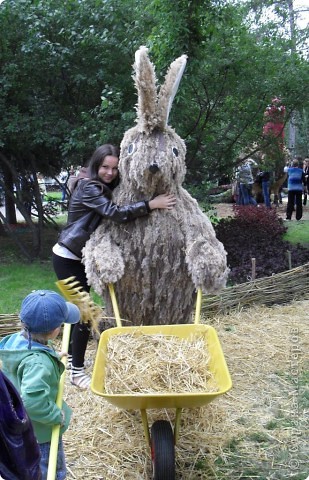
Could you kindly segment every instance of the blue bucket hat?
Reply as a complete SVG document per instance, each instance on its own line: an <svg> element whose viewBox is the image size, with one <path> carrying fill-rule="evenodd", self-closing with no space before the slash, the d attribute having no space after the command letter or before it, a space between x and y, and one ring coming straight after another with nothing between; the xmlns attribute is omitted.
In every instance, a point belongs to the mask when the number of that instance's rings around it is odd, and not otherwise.
<svg viewBox="0 0 309 480"><path fill-rule="evenodd" d="M29 294L22 302L20 314L20 319L27 331L34 333L47 333L57 328L63 323L75 324L79 322L80 318L80 311L78 307L70 302L66 302L58 293L50 290L37 290Z"/></svg>

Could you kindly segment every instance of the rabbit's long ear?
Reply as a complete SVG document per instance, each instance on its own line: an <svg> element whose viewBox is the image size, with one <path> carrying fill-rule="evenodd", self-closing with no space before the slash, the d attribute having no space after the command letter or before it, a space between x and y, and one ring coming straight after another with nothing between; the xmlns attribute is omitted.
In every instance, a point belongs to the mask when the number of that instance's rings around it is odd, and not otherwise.
<svg viewBox="0 0 309 480"><path fill-rule="evenodd" d="M186 65L187 57L186 55L183 55L171 63L170 67L165 77L164 83L161 87L158 98L158 105L157 109L159 120L159 126L163 129L167 125L168 121L169 114L171 109L174 98L176 94Z"/></svg>
<svg viewBox="0 0 309 480"><path fill-rule="evenodd" d="M148 50L145 46L141 46L135 53L135 62L134 66L135 72L134 79L138 94L137 112L138 124L142 131L150 133L157 124L157 116L156 112L157 98L157 94L155 70L153 65L150 61L148 55Z"/></svg>

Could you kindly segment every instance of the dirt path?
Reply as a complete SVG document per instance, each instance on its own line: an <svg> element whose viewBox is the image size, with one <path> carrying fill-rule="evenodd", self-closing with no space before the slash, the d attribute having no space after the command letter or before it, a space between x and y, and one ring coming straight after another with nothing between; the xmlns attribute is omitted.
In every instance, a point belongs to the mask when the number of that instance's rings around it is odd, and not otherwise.
<svg viewBox="0 0 309 480"><path fill-rule="evenodd" d="M222 203L218 203L213 205L214 210L216 210L218 217L223 218L225 218L229 216L233 216L233 204ZM283 200L283 204L282 204L277 207L275 207L279 217L285 219L286 217L286 208L287 200L285 197ZM308 204L305 206L303 206L303 215L302 220L309 220L309 206ZM295 215L293 215L292 220L296 221L295 220Z"/></svg>

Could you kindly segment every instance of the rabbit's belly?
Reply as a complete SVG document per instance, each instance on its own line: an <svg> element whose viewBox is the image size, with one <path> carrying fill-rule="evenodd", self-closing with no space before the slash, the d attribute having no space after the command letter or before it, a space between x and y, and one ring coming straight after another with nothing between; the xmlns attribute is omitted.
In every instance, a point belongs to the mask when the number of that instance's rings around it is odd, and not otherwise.
<svg viewBox="0 0 309 480"><path fill-rule="evenodd" d="M190 323L195 301L195 287L185 271L186 283L180 271L175 271L162 266L162 270L149 268L145 274L145 270L139 275L131 275L127 272L116 285L116 292L122 317L128 320L134 325L150 325L169 324Z"/></svg>
<svg viewBox="0 0 309 480"><path fill-rule="evenodd" d="M165 269L172 270L176 274L178 270L181 276L188 270L185 261L185 236L177 222L173 219L164 223L153 220L147 223L143 222L134 225L130 224L130 230L125 227L124 240L125 271L129 274L135 272L140 273L141 268L146 273L147 269L151 270L152 277L158 277L162 280L162 273Z"/></svg>
<svg viewBox="0 0 309 480"><path fill-rule="evenodd" d="M133 228L126 229L125 264L124 274L116 285L116 290L122 316L137 325L187 323L191 321L191 314L195 299L195 288L189 275L185 257L185 243L184 234L173 220L163 226L162 221L158 227L152 220L151 225L141 222Z"/></svg>

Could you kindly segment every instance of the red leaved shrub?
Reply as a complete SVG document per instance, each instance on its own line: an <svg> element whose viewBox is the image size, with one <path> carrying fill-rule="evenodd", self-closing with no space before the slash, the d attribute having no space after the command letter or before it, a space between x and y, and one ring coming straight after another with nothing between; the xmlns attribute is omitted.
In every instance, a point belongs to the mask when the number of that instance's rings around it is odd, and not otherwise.
<svg viewBox="0 0 309 480"><path fill-rule="evenodd" d="M309 256L309 250L299 245L293 245L283 240L283 236L287 229L282 219L278 217L275 209L269 209L262 205L258 206L241 206L233 205L234 217L224 218L214 227L218 238L223 244L228 254L228 263L231 270L229 279L232 284L242 283L250 280L252 271L252 258L256 258L256 278L268 276L288 269L287 251L291 251L292 268L307 263Z"/></svg>

